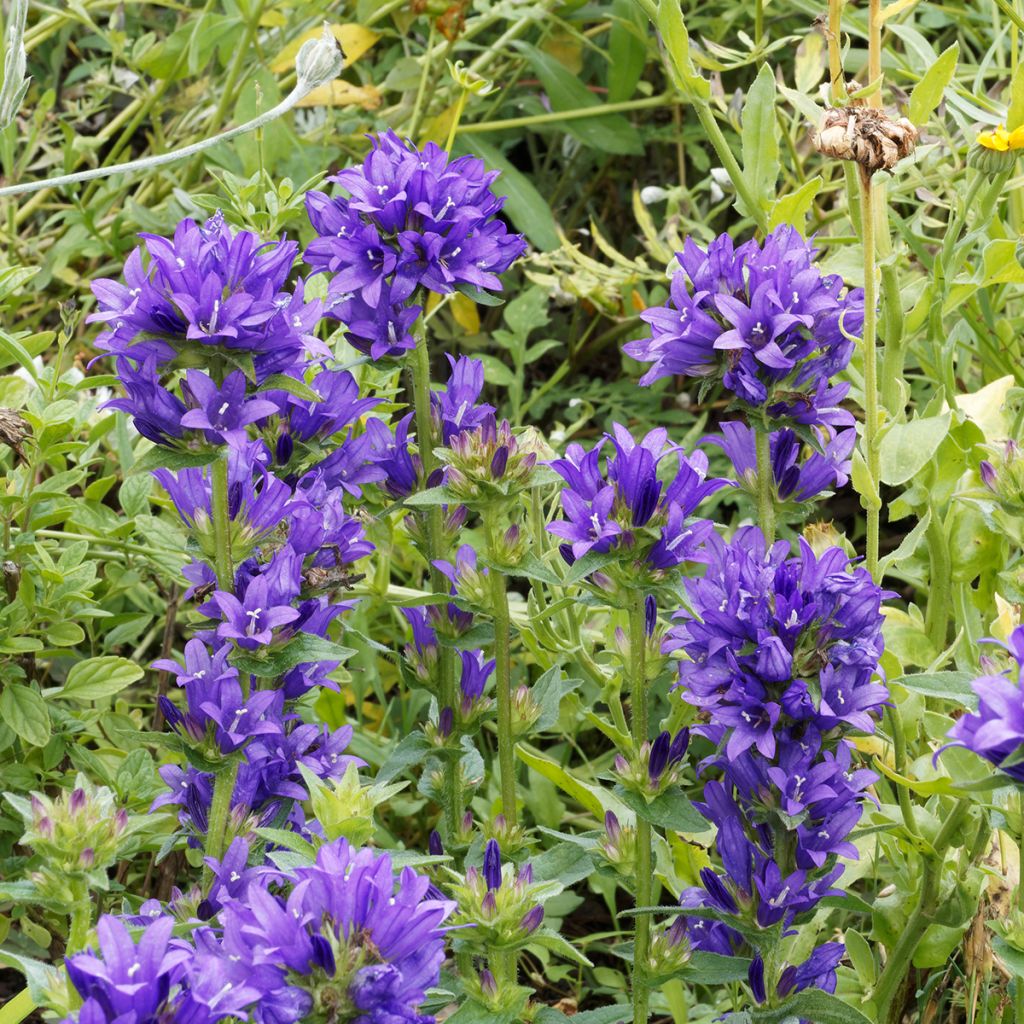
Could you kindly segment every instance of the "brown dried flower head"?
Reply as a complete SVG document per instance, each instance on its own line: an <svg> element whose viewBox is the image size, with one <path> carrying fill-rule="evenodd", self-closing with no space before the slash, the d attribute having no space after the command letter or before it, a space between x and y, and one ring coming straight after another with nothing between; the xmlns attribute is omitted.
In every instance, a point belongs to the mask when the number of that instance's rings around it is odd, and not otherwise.
<svg viewBox="0 0 1024 1024"><path fill-rule="evenodd" d="M819 152L835 159L857 162L869 175L880 170L890 170L900 160L914 152L918 135L916 127L905 117L894 118L881 109L865 106L862 100L858 100L843 108L829 108L825 110L813 141Z"/></svg>
<svg viewBox="0 0 1024 1024"><path fill-rule="evenodd" d="M12 409L6 408L0 408L0 442L12 448L20 458L25 458L20 444L30 432L29 424L19 413Z"/></svg>

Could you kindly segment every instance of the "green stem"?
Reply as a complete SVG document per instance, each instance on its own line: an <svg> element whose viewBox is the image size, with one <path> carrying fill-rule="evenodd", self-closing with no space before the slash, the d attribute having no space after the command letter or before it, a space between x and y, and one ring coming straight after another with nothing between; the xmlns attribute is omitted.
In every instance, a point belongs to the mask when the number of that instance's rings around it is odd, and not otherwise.
<svg viewBox="0 0 1024 1024"><path fill-rule="evenodd" d="M750 189L739 165L728 144L719 126L709 103L697 99L693 105L698 118L722 165L727 172L738 195L742 201L747 213L755 222L761 233L767 233L768 227L767 215Z"/></svg>
<svg viewBox="0 0 1024 1024"><path fill-rule="evenodd" d="M0 1024L20 1024L35 1008L35 1004L27 987L5 1003L0 1009Z"/></svg>
<svg viewBox="0 0 1024 1024"><path fill-rule="evenodd" d="M231 548L231 524L229 502L229 470L226 452L211 465L211 510L215 549L214 556L215 567L219 588L226 592L234 593L234 567Z"/></svg>
<svg viewBox="0 0 1024 1024"><path fill-rule="evenodd" d="M459 127L459 134L464 135L518 129L539 124L552 123L590 118L618 112L627 112L652 108L661 109L678 102L678 98L668 93L642 99L603 104L591 107L571 109L566 111L526 115L519 117L470 123Z"/></svg>
<svg viewBox="0 0 1024 1024"><path fill-rule="evenodd" d="M946 852L958 835L970 810L970 800L965 798L958 801L939 832L934 844L934 853L925 857L920 893L917 903L904 927L901 937L891 952L870 999L875 1004L878 1024L897 1024L902 1007L893 1004L905 981L912 957L928 924L935 914L939 895L942 869Z"/></svg>
<svg viewBox="0 0 1024 1024"><path fill-rule="evenodd" d="M426 326L421 317L414 328L416 344L410 364L417 441L424 482L428 481L439 467L438 459L434 453L430 377L430 360ZM426 558L432 594L447 594L449 589L446 579L433 563L444 554L442 510L440 506L431 506L426 513ZM444 761L444 812L449 841L453 840L458 831L461 809L460 763L457 757ZM442 644L439 654L439 708L455 706L455 672L454 649Z"/></svg>
<svg viewBox="0 0 1024 1024"><path fill-rule="evenodd" d="M74 898L71 910L69 930L66 951L67 955L78 952L85 948L86 942L91 925L93 908L87 882L84 878L74 878L69 881Z"/></svg>
<svg viewBox="0 0 1024 1024"><path fill-rule="evenodd" d="M755 46L760 47L764 33L764 0L755 0L754 33L754 40ZM764 56L758 57L758 66L764 63Z"/></svg>
<svg viewBox="0 0 1024 1024"><path fill-rule="evenodd" d="M638 589L632 594L629 607L629 680L631 700L631 727L634 758L637 757L642 745L648 739L649 718L646 666L645 595ZM651 920L647 913L635 917L633 969L632 974L633 1016L634 1024L646 1024L649 1016L649 959ZM655 900L652 864L652 832L650 823L638 815L636 822L637 862L635 886L637 907L650 907Z"/></svg>
<svg viewBox="0 0 1024 1024"><path fill-rule="evenodd" d="M1024 979L1018 973L1014 979L1014 1021L1019 1022L1024 1022ZM1019 825L1020 831L1018 835L1018 848L1020 852L1019 864L1024 864L1024 796L1019 791L1017 795ZM1017 907L1019 912L1024 912L1024 879L1019 877L1016 894Z"/></svg>
<svg viewBox="0 0 1024 1024"><path fill-rule="evenodd" d="M863 443L871 493L861 496L867 515L866 566L872 577L877 580L879 555L880 481L880 457L877 435L879 422L879 401L877 377L877 294L875 244L875 222L870 172L860 168L863 260L864 264L864 316L863 339L865 420Z"/></svg>
<svg viewBox="0 0 1024 1024"><path fill-rule="evenodd" d="M502 812L510 826L518 822L516 791L514 740L512 727L511 624L505 576L492 565L497 559L497 529L493 512L485 511L483 517L486 529L488 556L492 564L488 572L491 594L491 606L495 635L494 647L497 702L497 719L498 751Z"/></svg>
<svg viewBox="0 0 1024 1024"><path fill-rule="evenodd" d="M770 452L770 431L765 427L755 427L758 510L758 521L768 546L775 542L776 529L775 485Z"/></svg>
<svg viewBox="0 0 1024 1024"><path fill-rule="evenodd" d="M408 128L408 137L415 139L419 130L424 109L424 98L428 92L427 84L433 61L433 46L435 27L434 21L431 17L426 49L423 58L423 68Z"/></svg>
<svg viewBox="0 0 1024 1024"><path fill-rule="evenodd" d="M930 561L929 586L926 615L926 631L937 652L945 649L951 599L952 567L948 541L942 520L937 509L933 505L926 534L926 540Z"/></svg>
<svg viewBox="0 0 1024 1024"><path fill-rule="evenodd" d="M902 719L898 704L894 703L885 710L893 740L894 767L897 773L906 776L907 749ZM897 785L897 794L900 807L905 826L912 837L918 835L917 824L912 801L909 790L904 785Z"/></svg>
<svg viewBox="0 0 1024 1024"><path fill-rule="evenodd" d="M239 760L233 760L230 764L218 771L215 778L214 787L209 813L207 832L204 848L205 857L221 860L227 845L225 841L230 817L231 801L237 780L239 768ZM203 874L203 891L206 892L212 879L212 869L206 864Z"/></svg>

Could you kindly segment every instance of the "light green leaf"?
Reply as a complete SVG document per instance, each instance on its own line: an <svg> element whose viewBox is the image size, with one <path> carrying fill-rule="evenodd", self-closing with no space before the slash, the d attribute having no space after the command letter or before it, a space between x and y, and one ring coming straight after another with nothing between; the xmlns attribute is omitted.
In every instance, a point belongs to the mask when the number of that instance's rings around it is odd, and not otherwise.
<svg viewBox="0 0 1024 1024"><path fill-rule="evenodd" d="M973 677L969 672L951 671L941 671L930 673L918 673L902 676L894 680L895 684L917 693L930 697L952 701L970 709L975 709L978 705L978 699L970 684Z"/></svg>
<svg viewBox="0 0 1024 1024"><path fill-rule="evenodd" d="M743 164L743 176L757 201L766 212L772 207L780 167L779 158L780 127L776 115L776 91L775 78L771 68L765 63L750 88L743 108L741 133ZM745 215L756 216L757 211L744 210L739 199L736 207Z"/></svg>
<svg viewBox="0 0 1024 1024"><path fill-rule="evenodd" d="M808 990L791 997L773 1009L757 1009L750 1011L750 1020L756 1024L784 1024L799 1018L811 1020L818 1024L871 1024L870 1019L856 1009L835 996L820 990Z"/></svg>
<svg viewBox="0 0 1024 1024"><path fill-rule="evenodd" d="M676 85L688 100L707 100L711 95L710 84L697 70L691 57L689 38L680 5L680 0L660 0L657 12L656 24L665 46L668 66Z"/></svg>
<svg viewBox="0 0 1024 1024"><path fill-rule="evenodd" d="M782 224L789 224L802 231L806 218L823 183L821 176L816 176L803 183L796 191L778 199L772 204L768 228L773 229Z"/></svg>
<svg viewBox="0 0 1024 1024"><path fill-rule="evenodd" d="M142 667L127 659L115 656L103 656L85 660L74 665L69 672L64 687L55 695L60 698L88 702L102 699L119 692L143 676L144 672Z"/></svg>
<svg viewBox="0 0 1024 1024"><path fill-rule="evenodd" d="M1024 124L1024 63L1020 63L1012 79L1009 91L1008 102L1008 108L1006 120L1006 127L1009 132Z"/></svg>
<svg viewBox="0 0 1024 1024"><path fill-rule="evenodd" d="M887 430L880 443L880 475L883 482L890 485L902 484L917 475L930 460L949 431L950 412L938 416L918 418L906 423L895 423Z"/></svg>
<svg viewBox="0 0 1024 1024"><path fill-rule="evenodd" d="M620 819L633 817L617 797L597 786L586 783L578 779L556 762L545 756L520 745L516 747L516 755L530 767L552 782L561 790L576 800L598 819L602 819L606 810L612 810Z"/></svg>
<svg viewBox="0 0 1024 1024"><path fill-rule="evenodd" d="M955 72L959 53L959 42L950 45L928 69L911 92L909 104L909 119L917 126L923 125L929 118L941 102L944 91L951 81Z"/></svg>
<svg viewBox="0 0 1024 1024"><path fill-rule="evenodd" d="M41 695L32 687L23 683L13 683L7 685L0 697L0 720L26 742L37 747L44 747L51 737L49 712Z"/></svg>

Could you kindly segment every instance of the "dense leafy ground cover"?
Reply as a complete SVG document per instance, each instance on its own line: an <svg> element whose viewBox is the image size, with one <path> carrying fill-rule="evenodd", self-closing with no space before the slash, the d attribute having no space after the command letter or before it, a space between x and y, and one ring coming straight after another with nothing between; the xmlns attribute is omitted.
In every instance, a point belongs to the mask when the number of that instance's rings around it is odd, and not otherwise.
<svg viewBox="0 0 1024 1024"><path fill-rule="evenodd" d="M90 1024L487 1021L860 1022L1024 1022L1024 897L1019 881L1024 703L1016 676L1024 651L1021 288L1024 6L1017 0L772 1L538 0L209 0L205 3L10 0L0 110L0 469L4 598L0 611L0 1024L45 1018Z"/></svg>

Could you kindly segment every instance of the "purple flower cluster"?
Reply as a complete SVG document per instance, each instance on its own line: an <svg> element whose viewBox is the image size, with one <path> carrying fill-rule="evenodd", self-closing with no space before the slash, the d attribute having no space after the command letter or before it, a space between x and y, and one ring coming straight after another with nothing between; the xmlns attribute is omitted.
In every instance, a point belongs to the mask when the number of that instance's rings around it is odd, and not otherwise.
<svg viewBox="0 0 1024 1024"><path fill-rule="evenodd" d="M998 645L1007 650L1015 663L1017 680L1012 680L1007 672L983 675L972 682L972 688L979 700L978 712L964 714L949 731L948 736L951 742L941 749L953 746L965 747L994 765L1019 784L1024 784L1024 693L1021 686L1021 670L1024 666L1024 626L1016 626L1007 643Z"/></svg>
<svg viewBox="0 0 1024 1024"><path fill-rule="evenodd" d="M360 521L346 510L346 501L386 474L374 461L373 439L362 429L362 419L378 402L361 396L352 374L325 366L329 352L313 335L321 316L320 304L304 302L301 286L287 290L298 247L287 240L265 244L249 231L233 232L218 214L203 225L185 219L170 239L145 235L148 262L138 249L127 260L124 283L98 280L94 287L105 329L97 345L113 355L127 396L110 404L132 415L140 432L155 442L202 454L210 464L153 473L193 537L196 557L183 571L206 622L185 645L183 664L166 658L154 666L173 675L185 700L162 699L161 712L189 754L191 766L166 765L161 772L171 790L155 803L179 805L179 820L195 840L207 829L216 773L228 758L240 761L232 802L235 829L276 822L304 828L302 767L321 777L339 777L356 759L343 755L351 730L331 731L302 723L290 705L313 687L336 686L329 677L338 666L327 633L333 621L352 605L336 598L347 585L352 565L373 550ZM218 499L216 477L220 470L227 478Z"/></svg>
<svg viewBox="0 0 1024 1024"><path fill-rule="evenodd" d="M500 290L499 278L526 249L522 236L510 234L498 215L504 202L490 189L498 173L486 171L483 161L468 156L453 160L433 142L421 150L389 131L371 139L371 149L362 166L344 170L331 178L347 195L335 197L311 190L306 197L307 213L318 236L305 251L305 260L317 271L331 274L326 313L345 323L348 341L374 359L398 355L414 347L412 331L426 293L445 294L459 288Z"/></svg>
<svg viewBox="0 0 1024 1024"><path fill-rule="evenodd" d="M631 579L660 578L686 561L701 561L703 546L714 533L711 521L692 518L699 504L727 481L707 478L708 457L698 450L688 457L678 445L668 443L665 429L654 429L638 442L621 424L615 424L612 431L588 451L578 444L569 444L564 458L553 460L550 465L566 481L560 497L565 518L549 524L548 530L563 540L562 555L570 564L590 553L619 555L627 564Z"/></svg>
<svg viewBox="0 0 1024 1024"><path fill-rule="evenodd" d="M706 543L706 575L686 582L690 611L679 612L664 649L686 652L678 671L684 699L699 709L703 723L692 728L716 746L700 768L717 776L706 782L699 811L716 826L723 874L705 868L701 886L683 893L682 906L712 908L713 919L688 918L688 934L694 947L730 955L759 930L774 929L779 937L833 889L843 869L836 859L858 855L848 837L861 817L865 790L875 779L874 773L854 766L852 747L842 734L851 730L871 732L888 690L873 680L883 648L881 602L887 596L863 569L850 570L846 553L835 547L817 557L804 541L795 556L785 541L768 547L757 527L746 527L729 544L715 536ZM767 981L781 996L812 983L830 990L834 987L835 945L816 951L808 963Z"/></svg>
<svg viewBox="0 0 1024 1024"><path fill-rule="evenodd" d="M105 915L98 924L99 953L78 953L67 960L68 977L83 1000L76 1024L214 1024L232 1016L262 1024L289 1024L344 1007L343 1019L356 1024L429 1024L434 1019L419 1012L428 988L436 984L444 954L445 921L455 904L436 897L428 879L407 868L396 874L389 857L367 848L355 849L342 839L321 847L314 862L285 874L268 869L246 871L228 886L220 886L220 912L211 923L196 928L189 940L171 937L175 918L161 914L143 917L143 935L135 942L122 919ZM249 854L237 841L229 853L243 868Z"/></svg>
<svg viewBox="0 0 1024 1024"><path fill-rule="evenodd" d="M851 456L856 443L856 429L850 428L835 431L825 426L816 430L821 450L815 450L801 441L793 430L787 428L772 432L770 438L770 452L776 507L789 505L802 511L805 504L847 484L851 470ZM706 440L721 447L732 464L737 478L735 485L756 496L758 492L755 430L739 422L724 422L719 424L723 437L711 436Z"/></svg>
<svg viewBox="0 0 1024 1024"><path fill-rule="evenodd" d="M720 382L744 407L758 409L764 416L810 425L851 426L852 416L839 406L850 386L829 381L847 365L863 321L863 292L858 289L843 294L843 282L835 275L823 276L813 262L815 250L794 228L783 224L759 243L754 239L736 247L728 234L717 237L704 251L690 238L676 258L680 268L671 279L669 305L647 309L641 316L651 327L651 337L627 343L623 348L630 356L653 365L641 379L642 385L673 375L698 377L707 382Z"/></svg>

